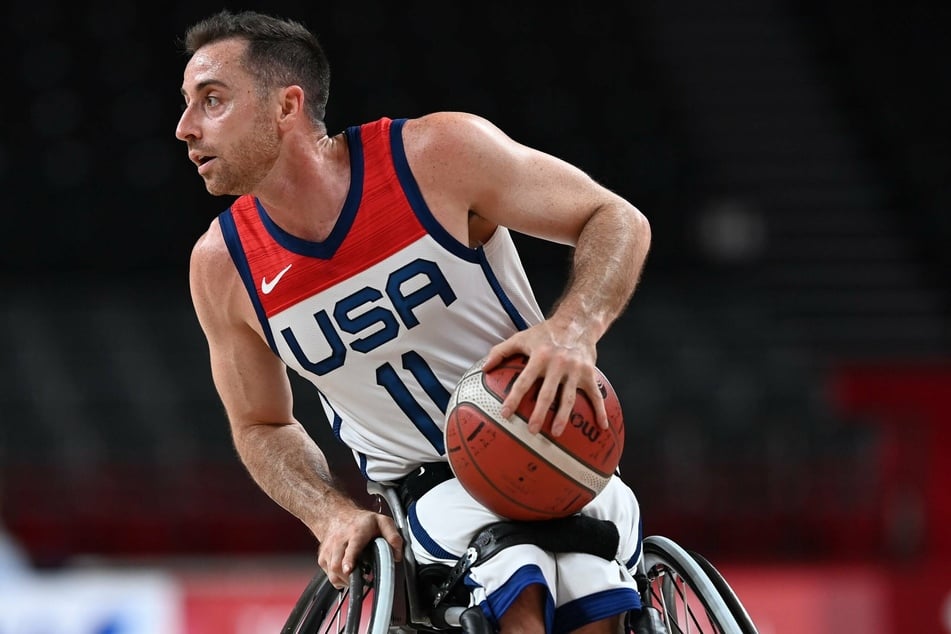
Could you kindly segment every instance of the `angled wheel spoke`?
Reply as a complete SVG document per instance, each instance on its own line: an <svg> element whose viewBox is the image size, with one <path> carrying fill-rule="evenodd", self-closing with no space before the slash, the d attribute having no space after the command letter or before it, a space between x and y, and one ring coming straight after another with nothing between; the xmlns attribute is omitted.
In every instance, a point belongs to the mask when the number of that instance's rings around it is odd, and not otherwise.
<svg viewBox="0 0 951 634"><path fill-rule="evenodd" d="M644 547L646 572L649 589L645 594L645 602L659 611L668 634L755 634L756 630L749 622L739 618L741 611L739 601L721 576L714 574L712 567L705 560L701 564L698 556L689 553L667 538L652 536L645 539Z"/></svg>
<svg viewBox="0 0 951 634"><path fill-rule="evenodd" d="M392 609L392 594L393 560L388 544L380 538L368 549L367 554L360 566L351 576L348 586L341 590L334 588L323 573L318 573L302 594L284 627L281 634L386 634ZM385 586L385 592L376 592L381 583Z"/></svg>

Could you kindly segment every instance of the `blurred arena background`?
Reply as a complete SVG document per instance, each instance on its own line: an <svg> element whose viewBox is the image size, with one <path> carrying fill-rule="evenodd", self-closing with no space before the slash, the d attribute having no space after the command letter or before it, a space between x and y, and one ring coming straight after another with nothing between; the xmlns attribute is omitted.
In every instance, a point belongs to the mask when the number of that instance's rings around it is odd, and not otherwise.
<svg viewBox="0 0 951 634"><path fill-rule="evenodd" d="M6 215L0 241L0 515L7 542L0 551L0 632L203 634L276 632L315 564L313 541L301 525L260 493L239 464L209 375L206 349L187 296L187 258L192 242L229 200L209 197L175 136L183 60L176 41L188 24L219 8L259 8L302 20L319 34L332 62L333 77L328 122L331 132L380 116L412 116L445 108L486 115L515 138L570 160L639 206L653 222L653 246L640 291L602 344L600 365L621 395L629 438L621 470L642 499L646 532L669 535L719 564L764 632L951 632L951 337L951 179L948 3L912 0L880 10L846 0L674 1L546 4L338 1L229 4L206 2L133 3L14 0L1 13L6 65L0 171ZM567 251L522 238L526 262L541 300L550 306L566 272ZM317 401L302 390L297 414L316 438L328 438ZM357 496L363 491L342 448L331 455Z"/></svg>

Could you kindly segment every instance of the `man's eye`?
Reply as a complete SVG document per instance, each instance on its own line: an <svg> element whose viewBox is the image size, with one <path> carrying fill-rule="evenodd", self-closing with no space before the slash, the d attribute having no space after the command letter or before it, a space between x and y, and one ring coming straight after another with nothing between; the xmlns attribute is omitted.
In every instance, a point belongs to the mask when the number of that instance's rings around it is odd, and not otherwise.
<svg viewBox="0 0 951 634"><path fill-rule="evenodd" d="M207 106L212 107L214 107L220 104L220 100L217 97L213 96L208 96L205 100Z"/></svg>

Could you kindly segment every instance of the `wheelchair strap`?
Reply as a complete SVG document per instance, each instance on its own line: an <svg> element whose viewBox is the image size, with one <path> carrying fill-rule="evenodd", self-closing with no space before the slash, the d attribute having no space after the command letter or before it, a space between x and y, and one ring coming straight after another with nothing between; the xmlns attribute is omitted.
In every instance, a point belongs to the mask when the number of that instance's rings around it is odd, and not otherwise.
<svg viewBox="0 0 951 634"><path fill-rule="evenodd" d="M448 462L429 462L418 467L411 473L396 481L397 490L400 495L400 501L404 509L408 509L412 503L419 499L428 491L437 485L456 477Z"/></svg>
<svg viewBox="0 0 951 634"><path fill-rule="evenodd" d="M402 506L406 509L428 491L441 483L455 477L448 462L425 463L411 473L396 482Z"/></svg>
<svg viewBox="0 0 951 634"><path fill-rule="evenodd" d="M436 593L433 605L437 606L473 566L483 563L505 548L519 544L531 544L550 552L576 552L592 554L610 561L615 559L619 541L619 532L612 522L583 515L574 515L564 518L534 522L502 521L488 525L475 536L467 549L453 567L448 576Z"/></svg>

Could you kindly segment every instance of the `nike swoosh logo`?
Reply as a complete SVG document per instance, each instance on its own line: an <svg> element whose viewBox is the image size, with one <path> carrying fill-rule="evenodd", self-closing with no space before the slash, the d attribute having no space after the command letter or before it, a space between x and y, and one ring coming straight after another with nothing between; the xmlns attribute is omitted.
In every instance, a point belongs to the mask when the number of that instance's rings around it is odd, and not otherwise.
<svg viewBox="0 0 951 634"><path fill-rule="evenodd" d="M269 294L284 275L293 265L289 264L275 276L272 280L268 281L266 277L262 277L261 290L264 294Z"/></svg>

